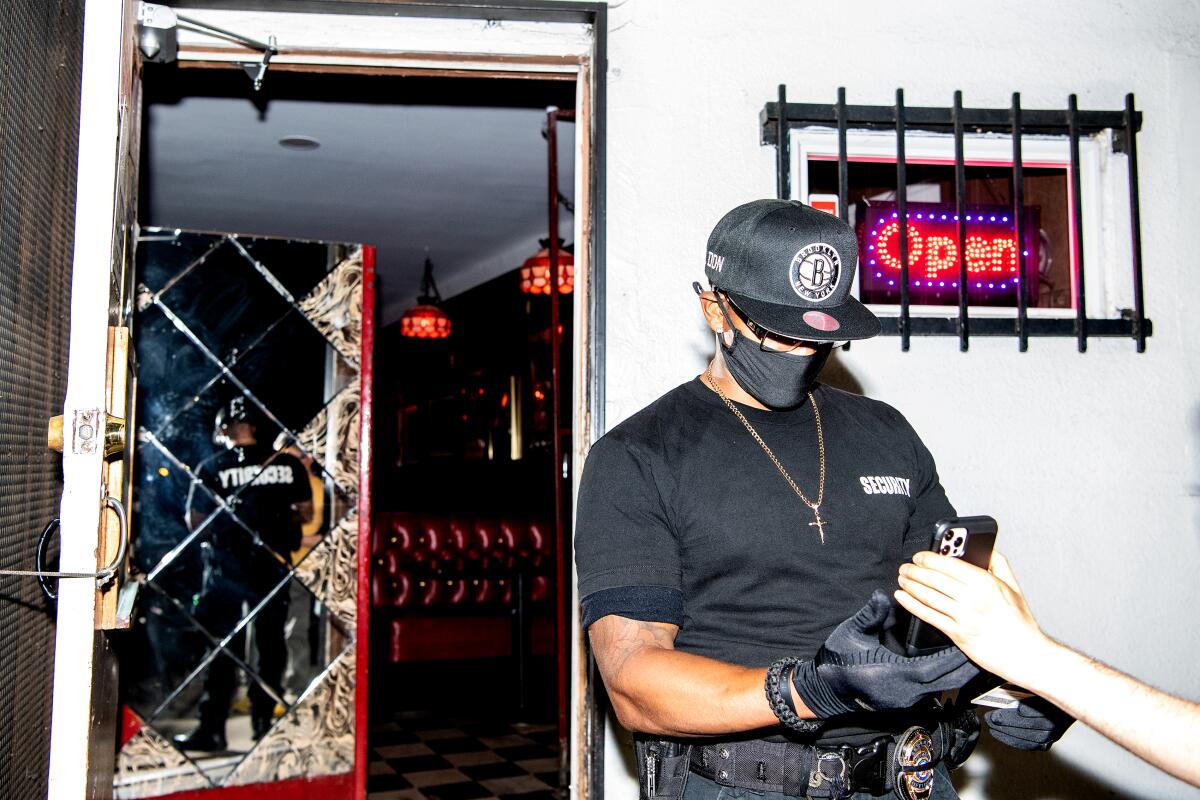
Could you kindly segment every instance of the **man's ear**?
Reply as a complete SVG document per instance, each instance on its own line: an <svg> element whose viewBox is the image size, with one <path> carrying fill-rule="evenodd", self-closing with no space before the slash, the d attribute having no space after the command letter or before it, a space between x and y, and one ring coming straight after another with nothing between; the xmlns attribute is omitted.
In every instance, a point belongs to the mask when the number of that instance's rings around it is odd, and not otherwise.
<svg viewBox="0 0 1200 800"><path fill-rule="evenodd" d="M717 333L723 333L728 327L719 305L714 291L709 290L698 293L702 312L710 329Z"/></svg>

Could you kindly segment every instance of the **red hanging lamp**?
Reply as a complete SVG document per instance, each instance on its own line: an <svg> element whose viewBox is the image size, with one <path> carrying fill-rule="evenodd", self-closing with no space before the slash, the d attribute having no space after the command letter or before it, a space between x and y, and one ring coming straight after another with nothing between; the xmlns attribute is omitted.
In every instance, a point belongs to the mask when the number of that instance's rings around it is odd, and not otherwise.
<svg viewBox="0 0 1200 800"><path fill-rule="evenodd" d="M441 299L432 275L433 265L426 253L420 296L417 299L417 304L406 311L400 319L402 336L421 339L446 339L451 333L451 320L439 306Z"/></svg>
<svg viewBox="0 0 1200 800"><path fill-rule="evenodd" d="M523 263L520 269L521 277L521 292L531 294L551 294L551 277L549 239L539 240L541 249ZM557 283L560 294L567 294L573 292L574 280L574 265L573 254L559 239L557 274Z"/></svg>

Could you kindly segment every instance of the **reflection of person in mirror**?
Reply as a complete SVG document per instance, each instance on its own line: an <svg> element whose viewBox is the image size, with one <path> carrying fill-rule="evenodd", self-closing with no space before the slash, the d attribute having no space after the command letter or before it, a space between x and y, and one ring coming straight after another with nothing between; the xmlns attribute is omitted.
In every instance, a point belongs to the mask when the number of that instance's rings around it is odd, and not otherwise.
<svg viewBox="0 0 1200 800"><path fill-rule="evenodd" d="M1200 786L1200 764L1194 748L1200 740L1200 704L1162 692L1051 639L1042 631L1029 608L1007 560L999 552L993 555L990 572L931 552L922 552L901 568L896 600L914 615L942 630L972 659L982 667L1038 695L1160 769L1195 786Z"/></svg>
<svg viewBox="0 0 1200 800"><path fill-rule="evenodd" d="M288 586L284 584L294 551L301 547L301 526L313 518L313 497L306 468L294 455L259 443L260 415L246 398L237 396L217 412L213 440L222 447L194 471L197 477L189 491L186 521L190 530L201 531L203 570L201 589L195 600L195 619L214 637L221 640L239 627L243 618L253 613L254 640L258 654L256 676L250 678L249 695L253 738L259 739L269 730L282 689L281 681L287 658L285 630L288 614ZM226 749L226 724L236 685L236 664L227 653L242 657L245 652L245 630L243 626L209 666L199 707L199 725L189 734L177 736L175 742L185 750L214 751ZM221 498L232 514L219 512L215 495Z"/></svg>

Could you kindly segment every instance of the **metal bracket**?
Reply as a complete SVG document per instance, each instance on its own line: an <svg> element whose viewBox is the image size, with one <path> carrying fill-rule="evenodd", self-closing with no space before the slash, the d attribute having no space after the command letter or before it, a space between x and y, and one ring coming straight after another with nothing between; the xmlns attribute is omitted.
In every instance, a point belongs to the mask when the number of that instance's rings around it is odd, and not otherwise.
<svg viewBox="0 0 1200 800"><path fill-rule="evenodd" d="M251 62L242 63L241 66L253 83L253 87L256 92L261 90L262 85L268 66L273 55L277 53L276 40L275 36L269 36L269 47L263 53L261 60L257 63Z"/></svg>
<svg viewBox="0 0 1200 800"><path fill-rule="evenodd" d="M253 82L255 92L260 90L271 58L278 53L277 39L271 35L265 43L184 15L176 14L179 27L216 38L227 39L254 49L261 50L263 54L260 61L256 63L245 63L241 65Z"/></svg>
<svg viewBox="0 0 1200 800"><path fill-rule="evenodd" d="M149 61L160 63L171 63L177 59L178 42L177 33L177 18L174 11L166 5L142 2L138 6L138 45L143 58Z"/></svg>
<svg viewBox="0 0 1200 800"><path fill-rule="evenodd" d="M269 36L266 43L176 12L167 5L141 2L139 6L139 47L145 59L160 62L169 62L177 60L177 29L183 29L209 36L234 42L262 52L260 61L240 64L250 78L256 92L260 90L271 58L279 52L275 36Z"/></svg>

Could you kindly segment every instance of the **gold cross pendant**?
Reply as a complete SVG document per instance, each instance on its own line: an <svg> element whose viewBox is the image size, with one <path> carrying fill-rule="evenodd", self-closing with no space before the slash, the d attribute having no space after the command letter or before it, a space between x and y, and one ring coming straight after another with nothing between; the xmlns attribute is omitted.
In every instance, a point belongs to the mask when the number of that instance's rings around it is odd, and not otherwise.
<svg viewBox="0 0 1200 800"><path fill-rule="evenodd" d="M824 526L827 522L822 519L819 513L818 506L810 506L815 516L815 521L807 524L810 528L814 526L818 527L821 544L825 544Z"/></svg>

